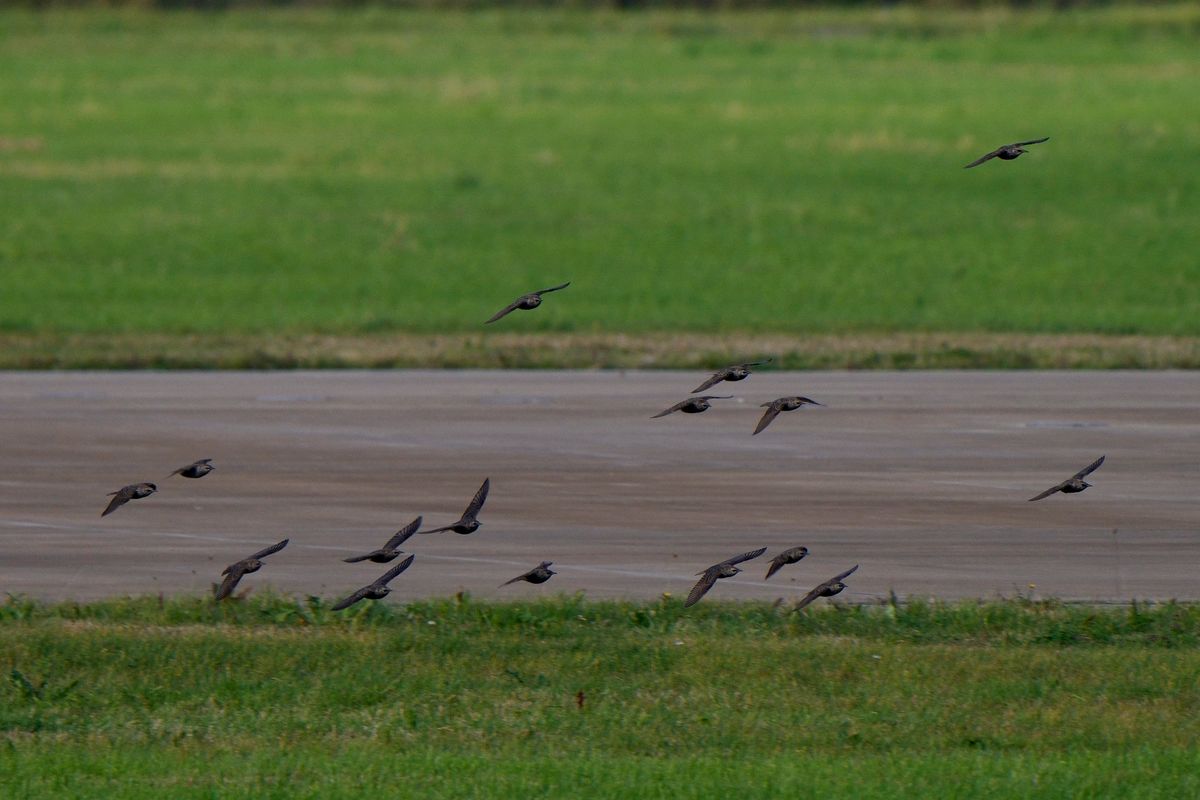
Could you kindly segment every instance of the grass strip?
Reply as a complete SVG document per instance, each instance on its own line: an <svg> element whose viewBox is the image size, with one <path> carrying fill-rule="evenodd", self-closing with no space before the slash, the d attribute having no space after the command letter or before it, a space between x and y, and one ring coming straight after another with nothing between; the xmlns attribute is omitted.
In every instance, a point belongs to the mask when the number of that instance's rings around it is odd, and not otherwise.
<svg viewBox="0 0 1200 800"><path fill-rule="evenodd" d="M1200 338L1071 334L909 333L831 335L747 334L502 334L480 333L435 335L397 334L334 335L40 334L0 334L0 370L81 369L257 369L386 368L710 369L752 357L771 356L777 369L1192 369L1200 367Z"/></svg>

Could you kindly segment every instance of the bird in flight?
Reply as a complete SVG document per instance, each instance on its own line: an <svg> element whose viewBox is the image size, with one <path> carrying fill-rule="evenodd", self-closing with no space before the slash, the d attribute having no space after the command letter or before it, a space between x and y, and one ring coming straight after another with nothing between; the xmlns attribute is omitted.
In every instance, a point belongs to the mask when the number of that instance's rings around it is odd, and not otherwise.
<svg viewBox="0 0 1200 800"><path fill-rule="evenodd" d="M553 562L543 561L536 567L523 574L509 580L500 585L501 587L506 586L519 581L525 581L534 584L540 584L549 580L551 576L557 573L549 569Z"/></svg>
<svg viewBox="0 0 1200 800"><path fill-rule="evenodd" d="M1019 142L1003 146L984 155L964 167L965 168L971 168L979 165L993 158L999 158L1003 160L1014 160L1027 151L1024 148L1029 145L1037 144L1048 141L1049 137L1045 137L1040 139Z"/></svg>
<svg viewBox="0 0 1200 800"><path fill-rule="evenodd" d="M450 525L425 531L420 531L421 534L429 534L447 531L452 531L456 533L465 535L475 532L482 524L477 520L477 516L487 498L490 486L490 478L486 478L459 520Z"/></svg>
<svg viewBox="0 0 1200 800"><path fill-rule="evenodd" d="M750 362L727 366L719 370L699 386L691 392L695 394L701 392L722 381L729 381L734 382L743 380L751 374L750 368L770 363L772 359L768 358L762 361Z"/></svg>
<svg viewBox="0 0 1200 800"><path fill-rule="evenodd" d="M846 585L843 580L858 569L859 565L856 564L851 568L816 586L802 599L795 606L793 611L799 611L820 597L830 597L840 593L845 589Z"/></svg>
<svg viewBox="0 0 1200 800"><path fill-rule="evenodd" d="M220 601L230 596L243 576L246 574L258 571L263 565L262 561L265 557L281 550L288 544L289 539L285 539L277 543L261 550L246 558L235 562L226 567L221 574L225 576L215 594L215 600Z"/></svg>
<svg viewBox="0 0 1200 800"><path fill-rule="evenodd" d="M542 302L542 295L551 292L562 290L570 285L569 281L562 284L523 295L487 320L484 324L490 324L516 310L531 310L537 308Z"/></svg>
<svg viewBox="0 0 1200 800"><path fill-rule="evenodd" d="M186 478L196 479L204 477L214 470L215 466L211 463L213 459L209 458L205 458L196 461L186 466L179 468L166 477L170 477L178 474Z"/></svg>
<svg viewBox="0 0 1200 800"><path fill-rule="evenodd" d="M1030 502L1040 500L1060 491L1067 494L1081 492L1093 484L1082 480L1101 466L1105 459L1105 455L1101 457L1068 479L1042 492L1034 497L1030 498Z"/></svg>
<svg viewBox="0 0 1200 800"><path fill-rule="evenodd" d="M157 491L157 487L154 483L144 482L124 486L115 492L107 493L113 498L100 516L106 516L131 500L145 498Z"/></svg>
<svg viewBox="0 0 1200 800"><path fill-rule="evenodd" d="M764 579L768 579L784 566L796 563L806 557L809 551L804 545L787 549L779 553L771 560L769 568Z"/></svg>
<svg viewBox="0 0 1200 800"><path fill-rule="evenodd" d="M382 547L365 554L343 559L346 563L355 563L367 560L377 563L389 563L400 555L404 551L398 550L399 546L415 533L416 533L422 523L422 516L418 517L394 534Z"/></svg>
<svg viewBox="0 0 1200 800"><path fill-rule="evenodd" d="M674 405L669 408L654 415L650 418L659 418L678 411L689 414L700 413L710 408L710 400L717 399L730 399L734 396L713 396L706 395L702 396L689 398Z"/></svg>
<svg viewBox="0 0 1200 800"><path fill-rule="evenodd" d="M359 589L330 607L332 611L338 611L353 605L364 599L380 600L391 592L387 584L410 566L415 559L415 555L409 555L405 560L393 567L372 583Z"/></svg>
<svg viewBox="0 0 1200 800"><path fill-rule="evenodd" d="M690 592L684 603L684 607L689 607L699 601L715 584L717 580L734 576L743 570L734 565L759 557L766 551L766 546L759 549L740 554L713 565L696 574L701 576Z"/></svg>
<svg viewBox="0 0 1200 800"><path fill-rule="evenodd" d="M765 403L760 406L768 409L760 419L752 435L756 435L763 430L783 411L791 411L801 408L804 404L819 405L824 405L803 396L792 396L779 398L769 403Z"/></svg>

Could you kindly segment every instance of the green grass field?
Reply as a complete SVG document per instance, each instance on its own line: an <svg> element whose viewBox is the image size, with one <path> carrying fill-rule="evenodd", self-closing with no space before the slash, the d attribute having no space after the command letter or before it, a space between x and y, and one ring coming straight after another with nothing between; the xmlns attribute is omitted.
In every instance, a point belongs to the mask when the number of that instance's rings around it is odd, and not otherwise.
<svg viewBox="0 0 1200 800"><path fill-rule="evenodd" d="M632 333L1062 332L1200 336L1200 174L1197 170L1200 9L1176 6L1079 12L819 11L744 14L527 12L433 13L278 11L210 15L109 12L0 13L0 332L48 340L73 334L245 336L424 334L482 331L481 322L522 291L573 280L535 313L514 315L494 327L504 332ZM962 170L973 157L1002 143L1043 135L1053 138L1017 161Z"/></svg>
<svg viewBox="0 0 1200 800"><path fill-rule="evenodd" d="M135 600L43 606L12 598L0 607L0 783L15 797L410 797L749 798L790 796L1056 798L1181 798L1200 793L1200 606L1168 604L1101 609L1028 601L814 608L798 616L761 604L704 603L685 612L677 598L654 603L589 602L579 598L497 604L459 600L367 605L339 617L318 601L262 597L215 609L208 600Z"/></svg>

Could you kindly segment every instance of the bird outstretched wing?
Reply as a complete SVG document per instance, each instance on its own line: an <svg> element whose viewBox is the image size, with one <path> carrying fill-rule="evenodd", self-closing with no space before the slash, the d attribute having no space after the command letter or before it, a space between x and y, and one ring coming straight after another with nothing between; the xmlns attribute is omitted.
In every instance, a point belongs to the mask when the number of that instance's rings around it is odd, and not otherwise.
<svg viewBox="0 0 1200 800"><path fill-rule="evenodd" d="M768 405L767 410L760 419L752 435L756 435L762 431L780 414L781 410L779 406L775 404Z"/></svg>
<svg viewBox="0 0 1200 800"><path fill-rule="evenodd" d="M289 539L285 539L259 551L253 554L250 558L255 559L261 559L265 557L281 550L289 543Z"/></svg>
<svg viewBox="0 0 1200 800"><path fill-rule="evenodd" d="M502 318L517 309L520 304L520 300L517 300L493 315L483 324L490 324Z"/></svg>
<svg viewBox="0 0 1200 800"><path fill-rule="evenodd" d="M401 529L388 540L384 546L383 550L394 550L414 534L419 528L423 520L422 516L419 516Z"/></svg>
<svg viewBox="0 0 1200 800"><path fill-rule="evenodd" d="M376 580L372 585L381 587L386 585L393 579L408 568L414 561L416 555L409 555L406 559L390 569Z"/></svg>
<svg viewBox="0 0 1200 800"><path fill-rule="evenodd" d="M1076 473L1073 477L1075 479L1081 479L1092 473L1102 465L1105 459L1105 455L1101 457L1083 469Z"/></svg>

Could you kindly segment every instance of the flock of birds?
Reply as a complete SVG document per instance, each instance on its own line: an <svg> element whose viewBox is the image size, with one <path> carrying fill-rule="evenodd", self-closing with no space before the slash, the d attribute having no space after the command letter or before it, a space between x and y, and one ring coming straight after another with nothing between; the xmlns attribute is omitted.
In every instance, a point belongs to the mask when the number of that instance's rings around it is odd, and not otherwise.
<svg viewBox="0 0 1200 800"><path fill-rule="evenodd" d="M449 525L422 531L423 518L419 516L392 536L377 550L343 559L347 563L370 562L378 564L390 563L405 553L399 548L413 535L449 532L469 536L483 525L478 518L490 491L490 479L485 479L459 519ZM691 392L691 396L652 416L654 420L676 412L695 414L708 410L713 400L730 399L734 396L698 394L720 383L743 381L752 374L753 368L770 363L768 359L729 365L715 372ZM696 573L700 577L684 601L685 607L695 604L713 588L718 580L732 577L743 571L738 565L763 555L768 548L764 547L727 558ZM231 596L244 576L261 569L265 558L284 549L290 540L285 539L226 566L214 593L215 600L219 602ZM351 607L364 599L379 600L390 594L388 584L412 565L416 555L410 555L373 581L340 600L331 607L335 611ZM803 395L781 397L762 404L765 410L751 435L758 435L783 412L797 410L806 405L824 405ZM534 310L543 303L543 295L566 289L570 282L523 294L484 322L491 325L513 312ZM800 610L819 598L836 596L846 588L845 580L859 568L857 564L814 587L794 605L794 610ZM1103 464L1106 457L1102 456L1071 477L1029 499L1036 502L1059 492L1067 494L1082 492L1091 485L1084 479ZM149 481L125 486L110 494L111 500L100 516L107 516L128 502L148 497L157 491L157 485ZM1024 147L1048 141L1046 137L1002 146L967 164L965 168L975 167L991 159L1012 160L1027 152ZM785 566L797 563L809 554L808 547L798 546L782 550L771 559L764 579L769 579ZM533 584L544 583L557 573L550 569L554 562L544 561L537 566L502 583L501 587L524 581ZM191 479L203 478L215 469L211 459L204 458L175 470L169 477L176 475Z"/></svg>

